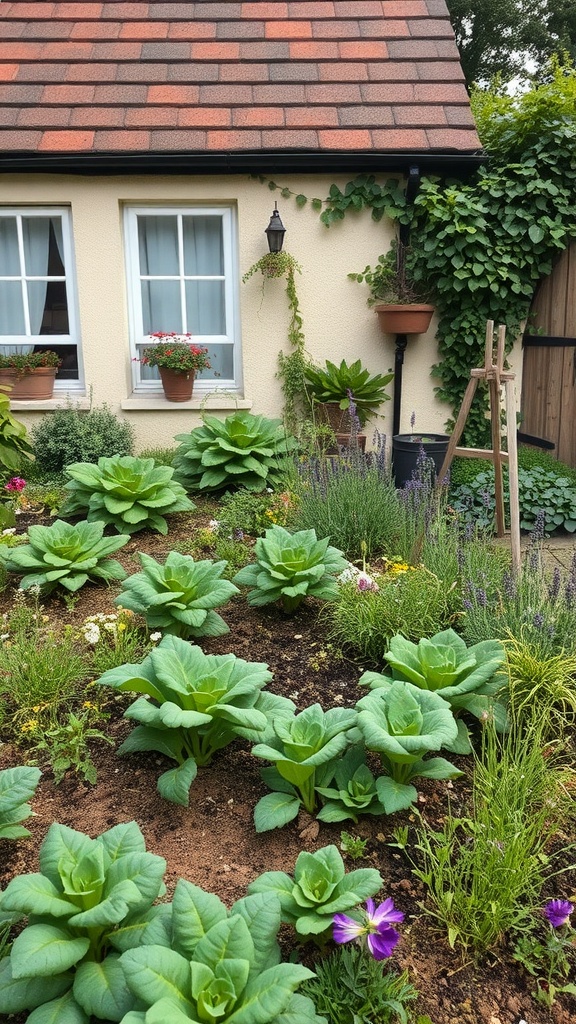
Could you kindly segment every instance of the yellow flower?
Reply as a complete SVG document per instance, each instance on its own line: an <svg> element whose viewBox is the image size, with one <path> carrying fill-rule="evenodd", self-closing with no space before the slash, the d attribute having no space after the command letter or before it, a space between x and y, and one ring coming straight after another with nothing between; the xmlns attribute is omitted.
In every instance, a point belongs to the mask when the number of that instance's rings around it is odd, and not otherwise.
<svg viewBox="0 0 576 1024"><path fill-rule="evenodd" d="M83 703L83 707L87 709L91 709L98 710L98 705L90 701L84 701Z"/></svg>
<svg viewBox="0 0 576 1024"><path fill-rule="evenodd" d="M117 631L120 632L125 631L127 627L125 623L120 622L117 626Z"/></svg>
<svg viewBox="0 0 576 1024"><path fill-rule="evenodd" d="M23 723L21 727L21 733L29 733L34 731L37 727L38 723L36 719L32 719Z"/></svg>

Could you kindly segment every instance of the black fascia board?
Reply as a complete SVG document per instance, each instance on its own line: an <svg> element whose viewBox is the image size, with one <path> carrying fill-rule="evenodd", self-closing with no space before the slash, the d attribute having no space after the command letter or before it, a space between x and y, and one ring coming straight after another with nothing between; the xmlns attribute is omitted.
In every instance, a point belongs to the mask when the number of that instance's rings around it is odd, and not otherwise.
<svg viewBox="0 0 576 1024"><path fill-rule="evenodd" d="M484 152L462 153L454 151L405 151L394 153L370 150L345 152L339 151L280 151L210 152L206 153L153 151L143 152L38 153L22 152L0 153L0 173L50 173L93 176L152 174L174 175L304 173L375 173L392 172L408 174L412 165L417 165L422 173L445 177L468 178L488 159Z"/></svg>

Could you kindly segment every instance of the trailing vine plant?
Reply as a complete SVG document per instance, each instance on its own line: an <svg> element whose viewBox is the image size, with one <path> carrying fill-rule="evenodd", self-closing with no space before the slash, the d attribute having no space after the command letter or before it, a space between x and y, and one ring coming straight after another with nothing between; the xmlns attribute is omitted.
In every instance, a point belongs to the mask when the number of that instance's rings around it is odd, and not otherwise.
<svg viewBox="0 0 576 1024"><path fill-rule="evenodd" d="M309 363L305 350L305 337L303 331L303 322L295 282L295 274L303 272L301 266L290 253L283 251L277 253L267 253L256 262L243 276L244 284L258 271L263 275L262 290L264 291L266 279L286 278L286 291L289 309L288 339L292 349L288 354L279 351L279 365L277 376L281 381L284 398L284 417L287 430L292 433L297 432L298 423L304 412L304 396L306 392L304 369Z"/></svg>
<svg viewBox="0 0 576 1024"><path fill-rule="evenodd" d="M437 336L440 361L432 370L440 381L436 394L454 410L459 408L471 368L482 364L486 320L506 324L510 346L529 314L534 291L540 279L550 273L556 259L576 235L576 72L573 65L553 63L548 80L519 97L503 96L497 88L473 92L472 103L480 136L490 159L465 183L424 176L414 202L408 205L402 184L394 178L379 184L372 176L360 175L341 189L333 183L325 200L314 199L310 202L328 228L353 211L369 210L377 222L385 215L410 227L411 274L430 289L440 319ZM489 435L484 396L480 393L467 422L464 444L485 445ZM303 207L308 198L283 187L280 193ZM273 181L266 182L272 191L280 187Z"/></svg>

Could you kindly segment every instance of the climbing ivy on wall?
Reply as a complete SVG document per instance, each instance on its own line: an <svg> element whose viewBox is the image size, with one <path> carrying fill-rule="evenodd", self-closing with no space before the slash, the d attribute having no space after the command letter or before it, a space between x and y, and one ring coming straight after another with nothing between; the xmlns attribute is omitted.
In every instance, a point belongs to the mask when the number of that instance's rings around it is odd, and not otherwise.
<svg viewBox="0 0 576 1024"><path fill-rule="evenodd" d="M369 210L376 221L385 216L409 227L414 277L430 285L439 316L438 345L440 360L433 370L439 381L437 395L457 412L472 367L482 364L486 319L507 325L507 340L511 344L527 318L536 285L542 277L550 273L555 259L576 236L576 70L571 66L553 64L548 81L519 97L504 96L496 89L475 92L472 101L480 137L490 158L468 183L423 178L414 202L408 205L402 184L393 178L381 184L372 176L359 176L341 189L333 183L326 198L310 200L328 228L342 220L351 211ZM470 445L486 444L489 435L484 398L480 392L467 424L464 443ZM280 193L303 207L309 199L283 187ZM267 181L273 191L281 186Z"/></svg>

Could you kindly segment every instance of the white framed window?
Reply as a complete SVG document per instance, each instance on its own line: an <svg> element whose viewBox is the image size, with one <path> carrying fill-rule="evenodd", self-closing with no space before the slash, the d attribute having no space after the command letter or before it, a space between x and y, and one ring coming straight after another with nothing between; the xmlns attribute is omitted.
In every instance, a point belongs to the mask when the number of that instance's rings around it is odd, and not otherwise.
<svg viewBox="0 0 576 1024"><path fill-rule="evenodd" d="M240 385L240 369L235 221L231 207L166 207L126 207L126 248L130 309L133 380L134 388L142 393L158 390L158 370L139 363L145 348L154 343L150 335L157 332L191 333L193 344L208 348L211 368L198 374L195 390L210 391L217 387L237 389Z"/></svg>
<svg viewBox="0 0 576 1024"><path fill-rule="evenodd" d="M63 361L56 378L56 387L68 390L81 385L82 365L79 334L70 209L66 208L36 207L0 207L0 352L7 353L55 350Z"/></svg>

